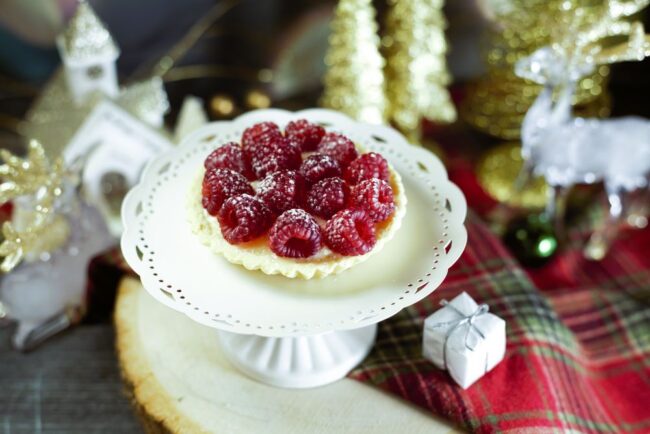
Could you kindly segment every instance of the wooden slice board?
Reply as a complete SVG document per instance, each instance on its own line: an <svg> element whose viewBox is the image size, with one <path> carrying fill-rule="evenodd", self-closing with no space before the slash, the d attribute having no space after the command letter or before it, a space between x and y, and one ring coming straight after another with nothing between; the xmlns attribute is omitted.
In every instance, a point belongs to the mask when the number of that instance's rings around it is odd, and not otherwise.
<svg viewBox="0 0 650 434"><path fill-rule="evenodd" d="M152 433L314 433L432 433L459 433L449 422L434 417L407 402L387 394L371 386L347 379L319 388L304 390L288 390L271 387L248 379L232 367L219 349L215 330L198 324L157 302L143 290L138 280L127 278L121 282L115 313L118 357L125 381L135 407L147 432Z"/></svg>

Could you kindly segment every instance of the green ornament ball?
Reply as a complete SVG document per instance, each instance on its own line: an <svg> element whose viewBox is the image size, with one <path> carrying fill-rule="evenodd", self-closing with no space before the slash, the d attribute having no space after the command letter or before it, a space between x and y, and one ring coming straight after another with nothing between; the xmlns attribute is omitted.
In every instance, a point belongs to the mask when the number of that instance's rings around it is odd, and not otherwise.
<svg viewBox="0 0 650 434"><path fill-rule="evenodd" d="M504 239L505 244L523 265L532 266L538 266L542 265L552 258L557 251L558 247L558 241L553 229L553 225L545 214L533 214L513 220L509 225L505 232Z"/></svg>

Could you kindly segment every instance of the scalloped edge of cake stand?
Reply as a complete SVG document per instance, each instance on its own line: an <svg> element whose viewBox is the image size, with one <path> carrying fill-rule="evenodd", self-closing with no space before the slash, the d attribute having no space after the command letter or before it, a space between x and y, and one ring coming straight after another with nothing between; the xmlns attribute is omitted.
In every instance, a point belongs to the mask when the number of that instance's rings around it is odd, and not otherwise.
<svg viewBox="0 0 650 434"><path fill-rule="evenodd" d="M142 175L140 183L130 191L123 204L123 215L125 230L121 243L126 260L141 277L145 288L158 301L200 323L217 329L219 339L227 357L238 370L255 380L275 386L291 388L309 388L331 383L343 377L367 356L374 343L378 323L430 294L446 276L449 268L461 255L467 240L467 232L463 224L467 208L465 199L459 188L449 181L445 168L438 158L423 149L410 146L404 137L389 127L360 124L338 113L326 110L314 109L293 113L273 109L248 113L231 122L212 123L201 128L185 140L184 144L150 162ZM180 287L153 272L154 251L149 248L142 232L148 217L153 214L151 200L147 201L146 192L157 189L156 183L165 185L191 151L195 153L201 148L193 142L210 144L222 128L234 129L272 116L277 119L304 117L327 123L335 128L352 130L361 141L372 140L370 147L384 148L390 157L399 158L407 165L414 180L435 192L437 206L433 209L447 224L441 238L433 247L435 255L432 268L412 280L407 287L396 290L390 299L351 312L349 316L334 319L327 324L316 322L287 327L283 322L270 325L258 317L234 318L227 312L220 312L218 308L198 306L181 296L169 290ZM171 160L181 158L180 163L174 167Z"/></svg>

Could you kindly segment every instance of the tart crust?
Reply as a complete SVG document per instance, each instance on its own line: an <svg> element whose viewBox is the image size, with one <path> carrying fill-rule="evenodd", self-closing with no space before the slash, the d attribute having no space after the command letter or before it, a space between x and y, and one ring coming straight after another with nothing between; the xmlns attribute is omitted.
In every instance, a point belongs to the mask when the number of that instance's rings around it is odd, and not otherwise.
<svg viewBox="0 0 650 434"><path fill-rule="evenodd" d="M201 188L205 170L202 166L192 183L188 198L188 219L192 230L199 238L203 244L210 248L213 252L224 256L229 262L240 265L249 270L258 270L270 275L275 275L279 274L289 278L301 278L305 279L320 278L339 273L351 267L364 261L381 250L389 240L391 240L400 227L406 211L407 200L400 175L389 165L390 175L390 184L393 190L395 205L395 211L389 219L376 226L377 242L371 251L363 255L357 256L343 256L333 252L325 246L314 256L304 259L286 258L280 257L273 253L268 246L268 235L250 242L237 245L231 245L223 238L218 220L214 217L208 214L201 204Z"/></svg>

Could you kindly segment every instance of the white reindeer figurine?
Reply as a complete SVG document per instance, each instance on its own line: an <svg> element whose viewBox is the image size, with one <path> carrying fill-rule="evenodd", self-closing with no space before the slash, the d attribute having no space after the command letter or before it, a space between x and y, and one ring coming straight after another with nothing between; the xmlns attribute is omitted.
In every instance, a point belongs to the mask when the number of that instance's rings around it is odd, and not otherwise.
<svg viewBox="0 0 650 434"><path fill-rule="evenodd" d="M650 38L645 34L641 22L631 23L619 20L622 16L631 14L633 10L618 8L612 1L605 17L592 27L560 42L539 49L516 64L516 74L545 86L526 114L522 126L522 155L525 162L518 183L521 188L533 174L543 177L551 188L546 211L549 217L555 221L557 230L562 231L564 204L568 191L573 185L603 182L609 204L609 217L605 225L593 233L585 252L592 259L602 259L615 235L621 219L625 216L625 198L629 192L648 188L650 169L650 121L639 117L629 117L607 120L573 117L571 104L577 83L581 78L592 73L597 65L630 60L641 60L650 54ZM599 40L614 35L628 35L627 42L607 49L598 44Z"/></svg>

